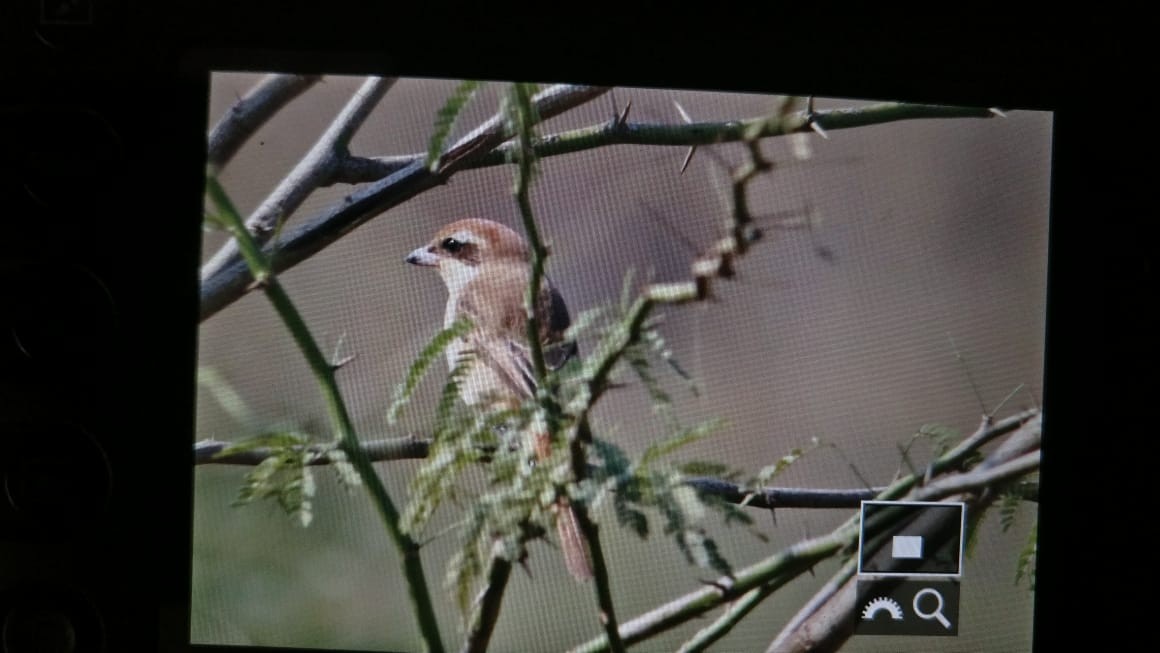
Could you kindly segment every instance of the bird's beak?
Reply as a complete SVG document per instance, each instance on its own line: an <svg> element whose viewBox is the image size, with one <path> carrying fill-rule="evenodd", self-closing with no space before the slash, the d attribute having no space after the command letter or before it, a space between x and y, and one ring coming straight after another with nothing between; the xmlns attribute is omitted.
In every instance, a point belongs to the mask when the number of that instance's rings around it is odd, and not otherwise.
<svg viewBox="0 0 1160 653"><path fill-rule="evenodd" d="M439 261L439 257L435 254L429 251L428 247L420 247L411 252L406 258L406 262L417 266L432 267L438 266Z"/></svg>

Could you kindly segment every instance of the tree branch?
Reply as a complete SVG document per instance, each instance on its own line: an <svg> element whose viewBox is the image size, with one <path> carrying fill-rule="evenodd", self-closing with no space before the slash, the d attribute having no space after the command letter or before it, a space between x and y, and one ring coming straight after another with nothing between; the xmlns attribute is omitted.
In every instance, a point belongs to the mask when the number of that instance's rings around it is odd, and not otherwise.
<svg viewBox="0 0 1160 653"><path fill-rule="evenodd" d="M972 471L945 476L915 489L907 499L918 501L954 499L965 501L973 512L981 513L997 494L988 490L997 484L1003 484L1037 470L1039 465L1042 418L1037 412L1021 424L1017 430ZM856 560L851 560L840 569L786 625L767 649L767 653L796 653L835 650L852 634L852 625L848 618L856 597ZM979 436L968 440L983 441ZM988 432L982 428L976 435Z"/></svg>
<svg viewBox="0 0 1160 653"><path fill-rule="evenodd" d="M273 74L266 76L241 98L221 117L208 136L207 163L215 172L225 167L244 143L267 121L288 103L322 79L320 75L293 75Z"/></svg>
<svg viewBox="0 0 1160 653"><path fill-rule="evenodd" d="M267 448L258 448L222 455L223 452L233 447L233 443L214 440L202 440L194 444L194 465L217 464L255 466L271 456L271 451ZM395 438L361 442L360 446L366 458L372 462L395 460L427 458L431 441L410 437ZM327 453L333 449L333 444L318 444L305 447L306 451L315 455L310 457L309 465L327 465L334 462Z"/></svg>
<svg viewBox="0 0 1160 653"><path fill-rule="evenodd" d="M437 172L429 171L425 164L426 153L378 158L344 157L329 183L375 181L372 185L356 191L281 238L277 248L267 245L265 253L273 258L274 271L282 272L321 250L375 216L445 181L460 169L507 164L514 144L503 144L503 118L497 115L483 124L450 149ZM986 109L885 103L858 108L789 114L783 126L762 117L730 122L681 124L637 124L613 121L538 139L533 146L537 157L560 155L615 144L662 145L683 146L741 141L756 124L758 138L811 130L814 123L830 131L903 120L954 118L990 118L996 115ZM244 266L235 261L202 279L200 320L205 320L246 293L252 280ZM532 100L542 121L586 102L608 91L605 87L556 86L546 90Z"/></svg>
<svg viewBox="0 0 1160 653"><path fill-rule="evenodd" d="M648 638L699 616L712 609L745 596L754 589L768 587L775 589L810 569L818 562L853 547L858 541L859 521L856 515L827 535L802 541L777 554L737 572L732 578L722 577L697 590L622 624L620 634L626 643L631 644ZM882 499L906 498L910 500L939 501L966 489L982 492L993 486L1009 482L1037 469L1039 462L1038 450L1020 454L1013 449L1003 449L1002 456L992 454L992 463L986 468L964 473L955 471L965 457L989 440L1014 430L1011 440L1036 441L1040 433L1041 419L1036 410L1006 419L1002 430L991 426L978 432L967 440L973 444L968 450L959 447L940 458L931 468L950 471L947 479L922 485L923 475L911 475L893 484L877 498ZM607 651L605 637L598 637L573 649L574 653ZM792 622L782 633L794 631ZM1009 423L1013 420L1020 420L1013 429Z"/></svg>
<svg viewBox="0 0 1160 653"><path fill-rule="evenodd" d="M812 509L841 509L858 507L863 500L869 500L879 496L889 488L884 487L864 488L822 488L770 487L754 488L727 480L703 476L689 478L684 481L703 495L715 497L730 503L765 509L789 508ZM361 447L368 460L375 462L426 458L432 441L412 436L405 437L363 441ZM221 452L236 446L232 441L204 440L194 444L194 465L219 464L257 466L272 453L264 447L222 456ZM985 443L1015 430L1035 414L1032 409L984 426L971 437L970 451ZM313 456L310 465L327 465L333 462L325 453L332 445L318 444L305 447L308 451L319 455ZM1038 501L1037 486L1033 483L1012 487L1024 501Z"/></svg>
<svg viewBox="0 0 1160 653"><path fill-rule="evenodd" d="M614 145L668 146L683 147L739 142L745 139L749 130L758 128L757 137L766 138L813 131L815 126L834 131L906 120L968 118L987 119L997 117L989 109L894 103L881 103L857 108L797 112L789 114L785 123L771 122L764 116L725 122L655 123L624 122L616 120L539 137L532 142L535 158L558 156ZM405 155L345 158L335 176L335 181L352 184L379 180L425 158L425 152ZM516 144L508 142L463 166L465 170L510 164Z"/></svg>
<svg viewBox="0 0 1160 653"><path fill-rule="evenodd" d="M477 600L468 623L462 653L482 653L487 650L494 627L497 622L505 590L512 568L512 563L503 557L503 544L497 541L491 554L484 588Z"/></svg>
<svg viewBox="0 0 1160 653"><path fill-rule="evenodd" d="M330 179L347 153L349 141L376 105L398 79L392 78L369 77L356 92L307 154L245 221L245 227L258 245L266 244L288 216L292 214L311 193ZM231 238L203 267L201 274L203 279L214 275L231 262L241 262L237 241Z"/></svg>

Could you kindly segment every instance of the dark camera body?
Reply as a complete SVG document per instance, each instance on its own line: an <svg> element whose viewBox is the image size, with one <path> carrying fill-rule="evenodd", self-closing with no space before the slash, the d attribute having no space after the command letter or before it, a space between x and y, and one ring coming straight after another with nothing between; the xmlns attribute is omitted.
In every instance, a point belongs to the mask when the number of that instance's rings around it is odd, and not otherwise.
<svg viewBox="0 0 1160 653"><path fill-rule="evenodd" d="M1090 362L1075 352L1091 318L1059 289L1089 289L1099 260L1137 261L1107 253L1131 244L1093 245L1074 257L1074 243L1096 236L1077 227L1094 201L1103 215L1114 209L1067 181L1101 179L1087 170L1092 141L1066 97L1096 66L1069 51L1065 34L1029 21L988 31L969 30L970 18L923 27L887 16L835 19L819 9L765 9L712 19L712 31L687 16L658 17L675 10L597 6L569 19L585 26L565 28L532 12L502 16L488 7L447 8L454 20L405 15L405 10L368 3L191 3L187 6L45 1L6 5L0 12L0 226L0 646L0 650L188 651L193 420L208 71L213 68L299 72L395 73L452 78L525 79L827 95L1055 110L1057 154L1054 172L1047 398L1057 424L1068 418L1072 444L1054 442L1044 466L1041 542L1066 538L1067 525L1050 517L1066 497L1068 459L1082 431L1076 376ZM1044 551L1040 560L1039 624L1065 570L1055 553Z"/></svg>

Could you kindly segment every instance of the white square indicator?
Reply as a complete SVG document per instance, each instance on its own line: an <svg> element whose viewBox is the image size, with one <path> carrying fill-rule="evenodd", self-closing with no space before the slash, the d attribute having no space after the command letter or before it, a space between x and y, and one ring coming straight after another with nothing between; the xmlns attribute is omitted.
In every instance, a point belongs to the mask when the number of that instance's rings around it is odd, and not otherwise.
<svg viewBox="0 0 1160 653"><path fill-rule="evenodd" d="M892 557L896 559L922 559L923 541L923 536L895 535L892 541Z"/></svg>

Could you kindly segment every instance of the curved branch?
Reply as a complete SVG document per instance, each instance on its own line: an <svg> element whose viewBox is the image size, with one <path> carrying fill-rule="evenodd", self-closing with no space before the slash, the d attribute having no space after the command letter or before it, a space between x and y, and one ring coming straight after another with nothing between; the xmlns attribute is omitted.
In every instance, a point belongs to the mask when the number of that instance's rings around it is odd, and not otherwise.
<svg viewBox="0 0 1160 653"><path fill-rule="evenodd" d="M296 75L272 74L264 77L230 108L212 128L208 137L207 164L216 171L228 164L241 146L267 121L288 103L322 79L320 75Z"/></svg>

